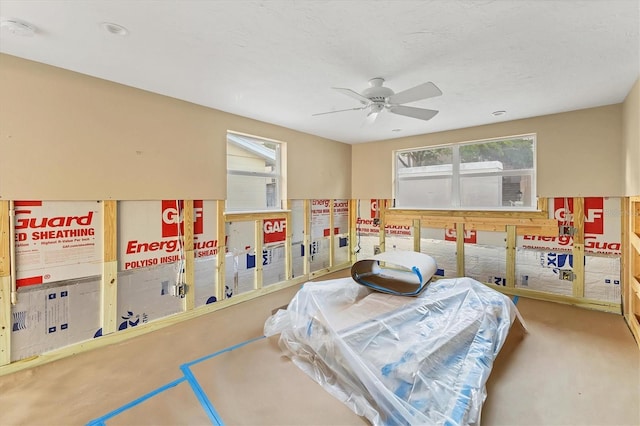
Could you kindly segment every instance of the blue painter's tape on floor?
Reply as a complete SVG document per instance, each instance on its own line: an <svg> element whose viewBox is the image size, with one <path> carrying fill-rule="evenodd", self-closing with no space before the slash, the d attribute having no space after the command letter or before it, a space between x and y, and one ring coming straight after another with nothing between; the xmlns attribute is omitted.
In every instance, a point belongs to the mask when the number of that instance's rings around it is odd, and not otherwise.
<svg viewBox="0 0 640 426"><path fill-rule="evenodd" d="M180 368L193 391L213 425L220 426L225 426L221 419L219 415L209 400L206 394L193 374L190 369L188 365L182 365Z"/></svg>
<svg viewBox="0 0 640 426"><path fill-rule="evenodd" d="M519 296L514 296L513 301L514 305L518 305L517 304L519 300Z"/></svg>
<svg viewBox="0 0 640 426"><path fill-rule="evenodd" d="M86 424L89 426L104 426L104 422L109 419L116 416L129 409L141 403L158 394L176 386L182 382L186 380L185 377L180 377L182 378L177 379L146 394L99 418L92 420Z"/></svg>
<svg viewBox="0 0 640 426"><path fill-rule="evenodd" d="M220 426L225 426L219 415L211 403L197 380L190 369L190 366L207 360L224 353L229 352L254 342L265 338L265 336L260 336L210 354L184 364L179 367L184 376L159 388L105 415L91 421L85 426L105 426L106 421L137 405L158 394L177 385L183 381L187 381L194 393L213 425Z"/></svg>

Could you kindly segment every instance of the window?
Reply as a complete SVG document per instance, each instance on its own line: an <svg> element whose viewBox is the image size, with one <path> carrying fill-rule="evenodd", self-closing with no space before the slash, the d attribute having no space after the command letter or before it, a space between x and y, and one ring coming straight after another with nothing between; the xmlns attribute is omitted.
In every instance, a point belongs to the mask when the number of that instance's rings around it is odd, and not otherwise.
<svg viewBox="0 0 640 426"><path fill-rule="evenodd" d="M227 190L226 211L250 211L281 210L283 206L283 168L281 163L283 144L275 141L228 132L227 137Z"/></svg>
<svg viewBox="0 0 640 426"><path fill-rule="evenodd" d="M476 210L536 210L535 171L535 134L477 142L395 151L395 207L405 209L453 209Z"/></svg>

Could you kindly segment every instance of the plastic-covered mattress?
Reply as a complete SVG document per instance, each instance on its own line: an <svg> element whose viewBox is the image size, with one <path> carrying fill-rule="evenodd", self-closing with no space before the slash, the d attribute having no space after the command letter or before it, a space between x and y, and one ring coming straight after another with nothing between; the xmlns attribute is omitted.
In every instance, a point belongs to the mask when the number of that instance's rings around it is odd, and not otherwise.
<svg viewBox="0 0 640 426"><path fill-rule="evenodd" d="M410 298L380 293L358 284L350 278L334 280L306 283L293 299L286 310L279 310L265 323L265 336L281 333L279 340L280 346L287 356L313 379L354 411L376 425L450 425L479 424L482 405L486 397L485 385L495 359L518 312L509 298L470 278L444 279L433 282L417 297Z"/></svg>

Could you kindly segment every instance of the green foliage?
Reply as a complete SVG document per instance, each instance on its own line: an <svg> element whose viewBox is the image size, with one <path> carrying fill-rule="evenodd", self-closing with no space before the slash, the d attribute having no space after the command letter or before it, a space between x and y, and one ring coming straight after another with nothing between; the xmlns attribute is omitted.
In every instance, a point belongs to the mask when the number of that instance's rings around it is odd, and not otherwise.
<svg viewBox="0 0 640 426"><path fill-rule="evenodd" d="M461 163L472 162L497 161L502 162L504 170L527 169L533 167L533 145L530 139L513 139L507 140L460 146Z"/></svg>
<svg viewBox="0 0 640 426"><path fill-rule="evenodd" d="M526 169L533 168L533 144L530 138L518 138L514 139L464 145L459 147L460 158L462 163L473 162L498 161L503 164L503 170ZM452 163L453 151L453 147L442 147L440 148L430 148L426 149L400 153L397 158L404 167L413 167L428 166Z"/></svg>

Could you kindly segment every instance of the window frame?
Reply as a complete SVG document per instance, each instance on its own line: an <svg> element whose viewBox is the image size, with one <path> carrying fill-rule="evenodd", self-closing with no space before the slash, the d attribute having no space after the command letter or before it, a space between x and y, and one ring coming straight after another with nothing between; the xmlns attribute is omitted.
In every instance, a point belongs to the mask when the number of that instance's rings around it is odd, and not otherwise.
<svg viewBox="0 0 640 426"><path fill-rule="evenodd" d="M393 184L392 191L393 205L392 210L415 210L419 211L456 212L462 211L471 212L519 212L528 213L540 211L537 193L537 133L527 133L486 139L450 143L400 149L392 151L392 174ZM452 152L451 173L451 202L449 206L431 207L397 206L400 180L398 172L398 156L403 153L414 152L424 150L440 149L442 148L451 148ZM505 170L490 172L460 173L461 166L460 147L519 139L532 138L532 168L528 169ZM460 183L461 177L473 177L480 176L484 177L497 176L505 177L512 176L530 176L531 186L531 194L530 205L526 206L513 205L509 206L461 206L461 188Z"/></svg>
<svg viewBox="0 0 640 426"><path fill-rule="evenodd" d="M226 193L225 206L224 210L225 214L241 214L271 212L281 212L286 211L285 207L287 198L286 197L286 142L259 136L239 132L230 130L227 130L226 135L225 153L226 171ZM228 149L229 143L234 143L229 141L229 135L234 135L241 138L253 139L258 141L272 143L277 145L274 172L269 172L247 171L229 168L229 158ZM263 208L251 208L233 209L229 208L229 175L236 176L241 176L271 178L275 180L276 206ZM268 199L268 190L266 196ZM266 183L265 190L268 185Z"/></svg>

